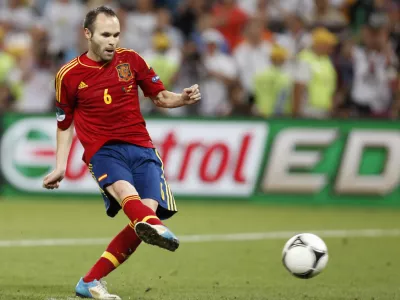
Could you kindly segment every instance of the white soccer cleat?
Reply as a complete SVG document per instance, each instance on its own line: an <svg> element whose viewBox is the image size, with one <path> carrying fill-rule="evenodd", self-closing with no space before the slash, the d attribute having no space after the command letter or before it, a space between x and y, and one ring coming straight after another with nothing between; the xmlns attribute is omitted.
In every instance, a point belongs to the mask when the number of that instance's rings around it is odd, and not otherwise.
<svg viewBox="0 0 400 300"><path fill-rule="evenodd" d="M103 300L122 300L119 296L111 294L107 291L106 285L106 281L101 281L95 280L91 282L87 283L84 282L82 277L76 286L75 290L76 292L76 296L80 297L81 298L89 298Z"/></svg>

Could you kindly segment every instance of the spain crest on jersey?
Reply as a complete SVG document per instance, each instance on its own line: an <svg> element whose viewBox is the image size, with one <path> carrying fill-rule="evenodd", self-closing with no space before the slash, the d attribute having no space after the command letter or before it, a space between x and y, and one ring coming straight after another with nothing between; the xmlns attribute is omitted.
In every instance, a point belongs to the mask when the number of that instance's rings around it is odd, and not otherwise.
<svg viewBox="0 0 400 300"><path fill-rule="evenodd" d="M119 80L120 81L124 81L126 82L132 79L133 77L133 75L130 69L130 67L129 63L124 63L116 66L117 72L118 72Z"/></svg>

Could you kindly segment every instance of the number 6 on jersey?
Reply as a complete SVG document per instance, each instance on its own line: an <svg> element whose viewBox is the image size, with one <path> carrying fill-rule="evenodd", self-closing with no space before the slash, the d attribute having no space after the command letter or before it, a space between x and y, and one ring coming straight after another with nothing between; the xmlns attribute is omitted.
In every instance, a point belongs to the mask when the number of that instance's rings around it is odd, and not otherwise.
<svg viewBox="0 0 400 300"><path fill-rule="evenodd" d="M104 102L107 104L111 104L112 102L112 98L110 94L108 94L108 89L105 89L104 92Z"/></svg>

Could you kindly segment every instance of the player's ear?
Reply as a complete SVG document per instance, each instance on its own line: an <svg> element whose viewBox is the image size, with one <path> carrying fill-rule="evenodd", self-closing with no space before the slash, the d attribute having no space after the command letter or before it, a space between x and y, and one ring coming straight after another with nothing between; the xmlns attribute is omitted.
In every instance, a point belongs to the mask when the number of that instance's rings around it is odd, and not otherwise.
<svg viewBox="0 0 400 300"><path fill-rule="evenodd" d="M84 32L86 39L91 39L92 37L92 33L87 27L86 29L85 27Z"/></svg>

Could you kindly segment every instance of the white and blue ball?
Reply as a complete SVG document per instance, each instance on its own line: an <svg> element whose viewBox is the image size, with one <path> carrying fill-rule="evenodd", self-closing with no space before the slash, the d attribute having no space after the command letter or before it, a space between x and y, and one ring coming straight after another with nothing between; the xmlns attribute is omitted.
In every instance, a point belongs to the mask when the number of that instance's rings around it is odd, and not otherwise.
<svg viewBox="0 0 400 300"><path fill-rule="evenodd" d="M328 250L326 244L321 238L314 234L308 233L302 233L294 236L288 240L283 249L282 258L283 264L290 273L296 277L304 279L308 279L316 276L324 270L328 262Z"/></svg>

